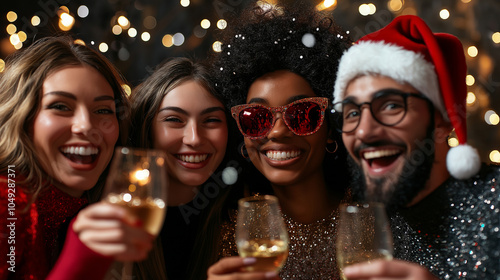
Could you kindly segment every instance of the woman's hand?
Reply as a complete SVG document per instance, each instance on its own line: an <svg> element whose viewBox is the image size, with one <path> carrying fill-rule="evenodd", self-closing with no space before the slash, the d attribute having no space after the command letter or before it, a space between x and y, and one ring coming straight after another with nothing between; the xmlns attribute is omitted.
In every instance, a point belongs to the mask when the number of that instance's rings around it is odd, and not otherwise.
<svg viewBox="0 0 500 280"><path fill-rule="evenodd" d="M347 279L352 280L361 279L365 280L376 279L423 280L439 280L425 268L417 264L398 260L393 260L389 261L383 260L378 260L370 263L361 263L345 267L343 272Z"/></svg>
<svg viewBox="0 0 500 280"><path fill-rule="evenodd" d="M112 257L118 261L139 261L145 259L149 251L151 250L154 237L140 227L140 221L135 220L126 210L126 209L103 202L99 202L84 209L79 213L73 225L73 229L78 236L82 243L94 251L103 255Z"/></svg>
<svg viewBox="0 0 500 280"><path fill-rule="evenodd" d="M262 280L271 279L278 280L279 278L277 272L248 272L244 271L244 267L250 266L256 262L255 258L228 257L220 260L208 269L208 280Z"/></svg>

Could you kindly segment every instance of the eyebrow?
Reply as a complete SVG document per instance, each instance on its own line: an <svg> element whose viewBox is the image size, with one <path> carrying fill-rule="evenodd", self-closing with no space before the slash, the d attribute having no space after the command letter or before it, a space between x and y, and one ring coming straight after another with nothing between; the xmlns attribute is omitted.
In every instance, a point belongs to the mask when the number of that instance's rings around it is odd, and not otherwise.
<svg viewBox="0 0 500 280"><path fill-rule="evenodd" d="M46 93L45 92L44 96L53 95L61 96L67 98L74 100L77 100L76 96L73 94L68 92L62 91L54 91ZM113 101L115 97L107 95L103 95L94 98L94 101L106 101L108 100Z"/></svg>
<svg viewBox="0 0 500 280"><path fill-rule="evenodd" d="M166 106L168 107L161 108L159 111L159 112L171 110L185 115L189 115L188 112L183 109L179 107L171 106ZM214 112L220 111L225 112L225 109L222 107L210 107L201 111L200 115L208 114Z"/></svg>
<svg viewBox="0 0 500 280"><path fill-rule="evenodd" d="M311 96L303 95L296 95L298 96L294 96L288 99L286 104L285 105L293 102L299 100L306 98L312 97ZM259 104L268 104L267 100L262 98L251 98L253 99L249 100L248 104L258 103Z"/></svg>

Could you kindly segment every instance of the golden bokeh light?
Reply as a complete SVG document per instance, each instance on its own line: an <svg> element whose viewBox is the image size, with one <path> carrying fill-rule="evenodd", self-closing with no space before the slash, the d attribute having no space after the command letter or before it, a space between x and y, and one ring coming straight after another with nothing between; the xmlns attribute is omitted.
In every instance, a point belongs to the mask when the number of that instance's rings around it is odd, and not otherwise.
<svg viewBox="0 0 500 280"><path fill-rule="evenodd" d="M151 38L151 36L149 32L143 32L141 35L141 39L145 42L149 41Z"/></svg>
<svg viewBox="0 0 500 280"><path fill-rule="evenodd" d="M20 42L25 42L27 39L27 35L24 31L20 31L19 33L18 31L18 35Z"/></svg>
<svg viewBox="0 0 500 280"><path fill-rule="evenodd" d="M132 91L130 86L126 84L122 84L122 87L127 96L130 96Z"/></svg>
<svg viewBox="0 0 500 280"><path fill-rule="evenodd" d="M41 23L41 19L37 16L36 15L31 18L31 23L33 26L37 26Z"/></svg>
<svg viewBox="0 0 500 280"><path fill-rule="evenodd" d="M320 11L328 9L335 8L337 4L337 0L325 0L323 1L317 5L316 4L316 8L319 12Z"/></svg>
<svg viewBox="0 0 500 280"><path fill-rule="evenodd" d="M496 32L492 34L492 41L497 44L499 44L500 42L500 32Z"/></svg>
<svg viewBox="0 0 500 280"><path fill-rule="evenodd" d="M59 27L62 31L67 31L71 30L75 22L75 18L68 13L64 12L60 14Z"/></svg>
<svg viewBox="0 0 500 280"><path fill-rule="evenodd" d="M217 52L221 52L222 50L222 43L219 41L215 41L212 45L212 47L213 51Z"/></svg>
<svg viewBox="0 0 500 280"><path fill-rule="evenodd" d="M489 155L489 159L493 162L496 163L500 163L500 151L496 150L492 150Z"/></svg>
<svg viewBox="0 0 500 280"><path fill-rule="evenodd" d="M99 51L101 51L103 53L107 52L109 49L108 45L106 43L102 42L103 43L99 44Z"/></svg>
<svg viewBox="0 0 500 280"><path fill-rule="evenodd" d="M154 29L156 27L157 23L157 21L155 17L151 16L147 16L143 21L143 25L148 29Z"/></svg>
<svg viewBox="0 0 500 280"><path fill-rule="evenodd" d="M439 13L440 18L444 20L448 19L450 16L450 12L446 9L442 9Z"/></svg>
<svg viewBox="0 0 500 280"><path fill-rule="evenodd" d="M18 34L12 34L9 38L11 44L14 46L21 42L19 38Z"/></svg>
<svg viewBox="0 0 500 280"><path fill-rule="evenodd" d="M390 10L394 12L400 11L402 8L404 4L402 0L390 0L387 5L389 9Z"/></svg>
<svg viewBox="0 0 500 280"><path fill-rule="evenodd" d="M459 142L457 138L453 137L450 137L448 140L448 144L450 147L454 147L458 146Z"/></svg>
<svg viewBox="0 0 500 280"><path fill-rule="evenodd" d="M84 41L81 39L77 39L73 41L75 42L73 43L85 46L86 45Z"/></svg>
<svg viewBox="0 0 500 280"><path fill-rule="evenodd" d="M14 44L14 48L17 50L21 49L23 45L23 43L19 41L15 46Z"/></svg>
<svg viewBox="0 0 500 280"><path fill-rule="evenodd" d="M130 23L128 19L124 16L123 15L118 17L117 22L123 29L127 29L130 25Z"/></svg>
<svg viewBox="0 0 500 280"><path fill-rule="evenodd" d="M169 34L167 34L163 36L162 40L162 44L166 47L168 48L173 46L173 36Z"/></svg>
<svg viewBox="0 0 500 280"><path fill-rule="evenodd" d="M203 29L207 29L211 26L211 22L207 19L203 19L200 24L200 25Z"/></svg>
<svg viewBox="0 0 500 280"><path fill-rule="evenodd" d="M478 51L477 47L473 46L470 46L467 50L467 54L471 57L476 57L478 55Z"/></svg>
<svg viewBox="0 0 500 280"><path fill-rule="evenodd" d="M227 21L223 19L221 19L217 21L217 28L222 30L226 28L227 26Z"/></svg>
<svg viewBox="0 0 500 280"><path fill-rule="evenodd" d="M469 87L470 86L474 85L475 81L475 80L474 76L473 76L469 74L469 75L466 76L466 83Z"/></svg>
<svg viewBox="0 0 500 280"><path fill-rule="evenodd" d="M128 33L129 37L133 38L137 36L138 32L135 28L130 28L129 30L128 28Z"/></svg>
<svg viewBox="0 0 500 280"><path fill-rule="evenodd" d="M17 20L18 16L17 15L14 11L9 11L6 16L6 17L9 22L13 22Z"/></svg>
<svg viewBox="0 0 500 280"><path fill-rule="evenodd" d="M472 92L468 92L467 95L466 101L468 105L473 105L475 103L476 99L476 95Z"/></svg>
<svg viewBox="0 0 500 280"><path fill-rule="evenodd" d="M119 35L121 34L123 30L121 26L119 25L114 25L112 28L112 33L115 35Z"/></svg>
<svg viewBox="0 0 500 280"><path fill-rule="evenodd" d="M10 35L14 34L15 32L16 34L17 28L14 24L8 24L6 28L7 33Z"/></svg>

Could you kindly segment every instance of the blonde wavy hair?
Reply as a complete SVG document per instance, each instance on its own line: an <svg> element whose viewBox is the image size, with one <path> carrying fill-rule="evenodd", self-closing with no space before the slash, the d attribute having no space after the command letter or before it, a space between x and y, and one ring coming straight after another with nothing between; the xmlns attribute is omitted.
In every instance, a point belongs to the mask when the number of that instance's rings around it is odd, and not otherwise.
<svg viewBox="0 0 500 280"><path fill-rule="evenodd" d="M105 57L85 45L76 43L69 37L48 37L39 40L26 49L16 53L7 59L5 71L0 77L0 174L6 174L9 167L14 165L19 184L23 186L27 192L32 194L32 202L45 185L51 181L41 166L33 144L32 133L32 125L39 110L42 96L42 86L46 78L51 74L67 66L90 66L97 70L107 81L111 86L114 93L121 136L117 144L124 144L129 114L129 103L122 86L124 81L118 71L108 61ZM89 193L89 200L95 200L100 193L100 188L95 194ZM101 178L97 185L102 185ZM21 175L23 180L19 181Z"/></svg>

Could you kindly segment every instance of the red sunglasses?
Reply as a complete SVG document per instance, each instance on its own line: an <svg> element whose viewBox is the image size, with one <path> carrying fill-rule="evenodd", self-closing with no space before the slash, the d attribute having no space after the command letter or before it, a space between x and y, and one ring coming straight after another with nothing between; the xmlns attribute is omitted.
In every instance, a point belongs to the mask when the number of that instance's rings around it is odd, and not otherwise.
<svg viewBox="0 0 500 280"><path fill-rule="evenodd" d="M325 111L328 106L328 98L322 97L312 97L298 100L283 106L273 107L264 106L259 104L244 104L235 106L231 108L232 115L235 119L242 134L246 137L254 140L266 137L271 130L277 120L276 115L277 112L282 113L284 122L289 129L295 134L299 136L304 136L313 134L317 132L324 121Z"/></svg>

